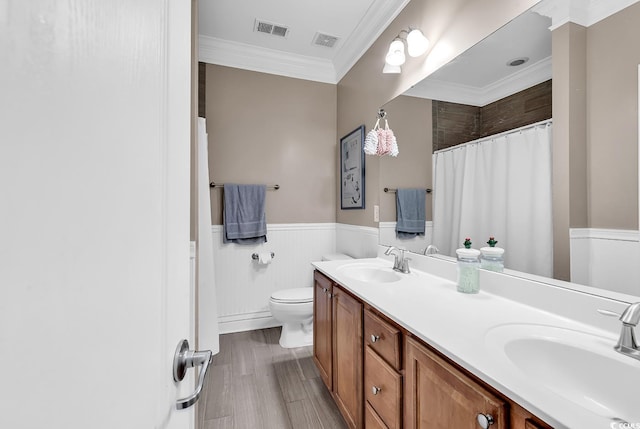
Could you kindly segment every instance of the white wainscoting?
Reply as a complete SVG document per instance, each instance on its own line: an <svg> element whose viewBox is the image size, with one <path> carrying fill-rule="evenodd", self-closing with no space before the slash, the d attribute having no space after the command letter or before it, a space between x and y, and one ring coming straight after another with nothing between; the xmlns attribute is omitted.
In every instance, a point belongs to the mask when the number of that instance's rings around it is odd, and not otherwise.
<svg viewBox="0 0 640 429"><path fill-rule="evenodd" d="M345 224L336 224L336 252L345 254L355 258L369 258L377 256L377 249L379 233L378 228L360 226Z"/></svg>
<svg viewBox="0 0 640 429"><path fill-rule="evenodd" d="M407 239L401 239L396 237L396 222L379 222L379 228L380 244L406 249L417 253L421 253L432 243L433 233L433 222L428 220L425 224L425 235Z"/></svg>
<svg viewBox="0 0 640 429"><path fill-rule="evenodd" d="M571 282L633 295L640 295L640 232L633 230L619 230L584 228L570 229L570 250Z"/></svg>
<svg viewBox="0 0 640 429"><path fill-rule="evenodd" d="M298 223L294 224L268 224L267 243L256 245L223 244L222 239L223 230L221 225L212 226L216 283L218 306L218 320L208 320L206 314L200 315L200 323L219 323L220 334L277 326L281 324L271 317L268 305L269 298L274 291L284 289L298 287L311 287L313 283L313 269L311 262L320 260L324 254L343 253L356 258L373 257L377 256L378 228L330 223ZM275 256L270 265L260 265L251 258L252 253L273 252Z"/></svg>
<svg viewBox="0 0 640 429"><path fill-rule="evenodd" d="M321 260L322 255L335 252L335 232L336 228L334 223L322 223L318 224L300 223L298 224L271 224L267 226L267 243L256 245L223 244L222 238L223 228L219 225L212 226L219 323L220 333L227 333L281 325L271 315L268 305L269 298L274 291L283 289L299 287L313 287L313 268L310 262ZM276 254L269 265L261 265L251 258L252 253L272 252Z"/></svg>

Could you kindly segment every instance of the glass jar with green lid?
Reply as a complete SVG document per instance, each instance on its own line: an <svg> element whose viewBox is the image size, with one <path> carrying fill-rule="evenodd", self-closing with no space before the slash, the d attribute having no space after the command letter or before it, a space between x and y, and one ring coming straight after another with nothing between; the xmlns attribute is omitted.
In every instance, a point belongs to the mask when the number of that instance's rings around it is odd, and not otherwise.
<svg viewBox="0 0 640 429"><path fill-rule="evenodd" d="M457 257L457 292L473 294L479 292L479 272L480 262L478 258L480 253L477 249L465 248L456 249Z"/></svg>

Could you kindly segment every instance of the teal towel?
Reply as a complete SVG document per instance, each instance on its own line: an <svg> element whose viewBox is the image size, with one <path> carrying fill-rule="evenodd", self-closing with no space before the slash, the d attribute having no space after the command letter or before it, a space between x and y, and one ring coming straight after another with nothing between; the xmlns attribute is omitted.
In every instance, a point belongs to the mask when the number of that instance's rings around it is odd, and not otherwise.
<svg viewBox="0 0 640 429"><path fill-rule="evenodd" d="M224 226L223 243L233 242L240 244L257 244L267 242L266 234L267 230L266 226L265 203L266 185L240 185L239 184L224 184L224 201L223 220Z"/></svg>
<svg viewBox="0 0 640 429"><path fill-rule="evenodd" d="M400 238L411 238L416 236L425 234L425 215L426 193L425 189L398 189L396 197L397 209L397 214L396 235Z"/></svg>

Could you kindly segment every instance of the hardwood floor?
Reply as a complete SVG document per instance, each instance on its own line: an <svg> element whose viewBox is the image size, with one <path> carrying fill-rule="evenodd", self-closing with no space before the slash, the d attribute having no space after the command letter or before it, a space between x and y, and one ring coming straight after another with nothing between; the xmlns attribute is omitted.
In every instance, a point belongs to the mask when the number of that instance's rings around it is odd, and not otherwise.
<svg viewBox="0 0 640 429"><path fill-rule="evenodd" d="M198 406L198 429L256 429L260 428L275 429L337 429L347 427L328 391L321 380L312 358L312 347L282 349L278 343L281 328L271 328L260 330L220 335L220 353L214 356L208 373L206 386Z"/></svg>

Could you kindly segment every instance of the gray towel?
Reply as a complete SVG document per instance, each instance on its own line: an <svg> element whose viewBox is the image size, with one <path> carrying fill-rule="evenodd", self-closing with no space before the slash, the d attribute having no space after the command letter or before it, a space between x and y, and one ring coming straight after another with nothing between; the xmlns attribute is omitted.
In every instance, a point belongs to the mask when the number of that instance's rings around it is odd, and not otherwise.
<svg viewBox="0 0 640 429"><path fill-rule="evenodd" d="M266 234L265 197L266 189L266 185L240 185L239 184L224 184L224 203L223 218L224 226L223 243L233 242L240 244L257 244L267 242Z"/></svg>
<svg viewBox="0 0 640 429"><path fill-rule="evenodd" d="M396 235L400 238L411 238L416 236L425 234L425 213L426 193L425 189L397 189L397 214Z"/></svg>

